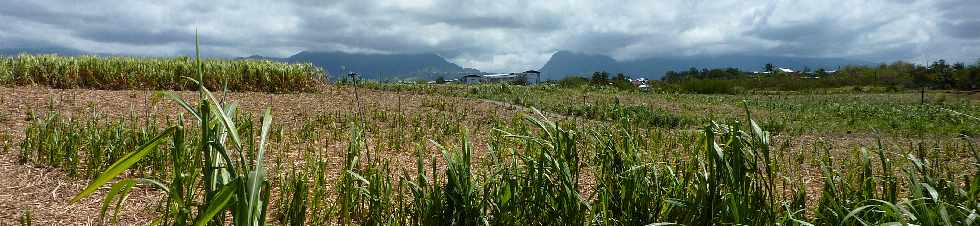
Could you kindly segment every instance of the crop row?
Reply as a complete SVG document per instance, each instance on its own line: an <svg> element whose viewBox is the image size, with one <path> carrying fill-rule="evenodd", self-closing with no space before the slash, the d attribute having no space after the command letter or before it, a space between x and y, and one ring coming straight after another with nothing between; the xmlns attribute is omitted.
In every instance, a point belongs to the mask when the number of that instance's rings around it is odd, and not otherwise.
<svg viewBox="0 0 980 226"><path fill-rule="evenodd" d="M113 57L90 56L26 55L11 57L0 57L0 84L39 85L57 88L82 88L116 90L194 90L198 85L189 78L197 79L195 61L188 57L161 58ZM256 60L233 60L209 59L201 61L201 66L206 70L203 83L212 90L255 91L281 93L315 91L327 78L326 71L310 64L293 64Z"/></svg>

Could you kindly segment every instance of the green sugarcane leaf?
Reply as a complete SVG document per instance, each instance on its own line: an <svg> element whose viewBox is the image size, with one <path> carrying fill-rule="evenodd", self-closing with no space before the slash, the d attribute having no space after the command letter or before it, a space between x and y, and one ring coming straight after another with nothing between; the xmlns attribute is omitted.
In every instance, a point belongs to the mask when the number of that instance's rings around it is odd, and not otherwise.
<svg viewBox="0 0 980 226"><path fill-rule="evenodd" d="M195 222L194 226L203 226L208 224L214 217L216 215L222 211L224 211L226 206L234 202L235 195L238 188L238 183L230 183L229 185L223 186L215 196L209 204L208 202L207 208L202 215L199 215Z"/></svg>
<svg viewBox="0 0 980 226"><path fill-rule="evenodd" d="M171 92L160 92L160 95L163 95L175 101L180 106L189 112L196 118L199 120L201 120L199 113L185 101L181 98L175 94Z"/></svg>
<svg viewBox="0 0 980 226"><path fill-rule="evenodd" d="M267 140L269 129L271 126L271 109L267 109L263 115L262 125L260 139L259 150L256 156L255 163L256 161L255 170L249 174L247 189L248 198L247 203L250 208L248 215L250 219L255 216L260 215L258 208L260 204L259 196L261 192L262 186L265 181L263 163L265 151L265 145Z"/></svg>
<svg viewBox="0 0 980 226"><path fill-rule="evenodd" d="M136 181L132 179L127 179L118 182L113 185L107 193L101 206L99 218L100 218L100 222L105 219L105 215L110 204L115 198L118 194L120 197L120 203L123 198L128 192L136 183ZM119 205L117 202L117 206Z"/></svg>

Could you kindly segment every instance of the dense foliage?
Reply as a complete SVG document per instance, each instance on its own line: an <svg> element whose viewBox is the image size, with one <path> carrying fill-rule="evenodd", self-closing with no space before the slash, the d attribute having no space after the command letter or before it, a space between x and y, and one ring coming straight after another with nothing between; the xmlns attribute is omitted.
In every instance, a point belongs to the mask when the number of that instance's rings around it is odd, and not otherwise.
<svg viewBox="0 0 980 226"><path fill-rule="evenodd" d="M778 70L769 65L765 71L760 73L744 72L734 68L720 69L694 69L679 72L671 71L666 73L662 80L667 84L682 91L707 94L716 93L735 93L741 90L806 90L855 86L872 86L885 87L890 90L927 88L934 89L980 90L980 61L972 65L961 63L949 64L942 60L938 60L929 65L919 65L902 62L897 62L890 64L882 64L876 67L870 66L847 66L835 71L820 69L813 71L806 69L802 71L789 73Z"/></svg>
<svg viewBox="0 0 980 226"><path fill-rule="evenodd" d="M185 78L195 78L194 61L189 57L159 58L109 57L89 56L69 57L53 55L20 55L15 57L0 57L0 84L39 85L57 88L83 88L117 90L129 89L134 90L194 90L197 86L193 81ZM220 90L274 92L279 93L313 91L317 89L327 77L326 73L321 69L309 64L290 64L258 60L231 60L209 59L201 62L206 71L203 82L209 89Z"/></svg>

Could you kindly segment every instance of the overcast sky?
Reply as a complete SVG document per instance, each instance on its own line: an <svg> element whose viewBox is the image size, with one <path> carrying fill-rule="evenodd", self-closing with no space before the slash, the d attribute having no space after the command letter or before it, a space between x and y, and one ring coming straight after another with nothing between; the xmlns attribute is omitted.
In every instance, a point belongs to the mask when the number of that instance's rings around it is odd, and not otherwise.
<svg viewBox="0 0 980 226"><path fill-rule="evenodd" d="M196 28L200 32L204 53L212 56L235 57L255 54L284 57L303 50L381 53L436 53L464 67L472 67L487 71L514 71L541 67L555 51L564 50L608 55L620 60L655 57L740 54L839 57L876 61L906 60L920 63L942 58L952 61L975 62L980 55L980 0L661 0L620 1L580 0L565 1L455 0L381 1L244 1L240 0L218 1L179 0L163 1L100 1L0 0L0 48L64 47L99 53L160 56L186 54L193 52L193 35Z"/></svg>

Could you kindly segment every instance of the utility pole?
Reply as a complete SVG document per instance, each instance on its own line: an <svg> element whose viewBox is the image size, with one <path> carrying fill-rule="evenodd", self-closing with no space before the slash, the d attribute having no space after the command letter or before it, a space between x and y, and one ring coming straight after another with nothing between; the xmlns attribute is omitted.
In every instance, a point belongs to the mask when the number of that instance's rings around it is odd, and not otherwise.
<svg viewBox="0 0 980 226"><path fill-rule="evenodd" d="M924 105L924 101L925 93L924 95L925 87L926 86L921 86L920 93L920 105Z"/></svg>

